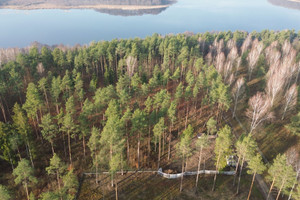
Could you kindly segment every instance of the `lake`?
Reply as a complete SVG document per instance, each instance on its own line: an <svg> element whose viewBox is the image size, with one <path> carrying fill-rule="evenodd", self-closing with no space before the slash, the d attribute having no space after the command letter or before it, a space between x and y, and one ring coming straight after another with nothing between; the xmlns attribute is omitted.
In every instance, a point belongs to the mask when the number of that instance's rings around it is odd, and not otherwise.
<svg viewBox="0 0 300 200"><path fill-rule="evenodd" d="M0 35L0 48L13 47L22 47L30 45L34 41L44 44L52 45L57 44L73 45L78 44L87 44L92 41L105 40L110 40L114 38L124 38L145 37L157 33L161 34L176 33L182 33L186 31L194 32L238 30L253 31L260 31L266 29L278 30L291 29L300 30L300 3L294 6L289 4L283 4L289 0L270 0L273 4L266 0L178 0L178 1L162 7L156 7L159 3L150 9L123 10L118 7L99 7L95 10L85 6L63 7L59 7L60 9L40 9L40 7L32 8L34 10L17 10L12 7L7 6L0 10L0 22L1 26ZM77 7L83 9L73 9ZM53 8L49 6L46 8Z"/></svg>

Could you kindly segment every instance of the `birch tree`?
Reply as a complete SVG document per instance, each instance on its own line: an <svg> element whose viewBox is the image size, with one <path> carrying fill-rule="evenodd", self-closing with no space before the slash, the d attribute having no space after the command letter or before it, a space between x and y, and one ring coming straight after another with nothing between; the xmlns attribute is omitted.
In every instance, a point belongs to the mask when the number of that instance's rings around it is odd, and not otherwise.
<svg viewBox="0 0 300 200"><path fill-rule="evenodd" d="M258 39L255 39L252 43L252 47L249 53L247 58L248 62L248 66L249 80L251 80L252 74L255 68L261 54L263 49L263 43L258 41Z"/></svg>
<svg viewBox="0 0 300 200"><path fill-rule="evenodd" d="M249 107L246 112L246 116L251 120L250 127L250 133L248 134L252 134L253 130L255 130L258 126L264 122L273 118L273 114L271 111L271 101L264 93L258 92L257 94L250 98L249 103Z"/></svg>
<svg viewBox="0 0 300 200"><path fill-rule="evenodd" d="M293 109L294 107L297 103L297 98L298 94L297 85L295 84L293 84L286 93L284 97L284 103L283 114L281 119L283 120L285 118L286 112L287 112Z"/></svg>
<svg viewBox="0 0 300 200"><path fill-rule="evenodd" d="M42 92L46 102L47 108L50 109L49 105L48 94L47 95L48 87L48 82L47 78L44 77L40 79L38 83L38 86L41 92Z"/></svg>
<svg viewBox="0 0 300 200"><path fill-rule="evenodd" d="M239 78L236 83L232 90L232 94L234 101L233 117L235 117L235 115L237 107L238 102L240 98L244 92L245 88L244 86L245 82L244 78Z"/></svg>

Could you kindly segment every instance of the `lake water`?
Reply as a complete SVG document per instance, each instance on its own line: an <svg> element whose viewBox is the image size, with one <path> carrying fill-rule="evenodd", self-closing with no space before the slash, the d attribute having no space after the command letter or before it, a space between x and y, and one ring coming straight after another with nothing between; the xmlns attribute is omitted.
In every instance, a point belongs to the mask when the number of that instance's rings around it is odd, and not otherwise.
<svg viewBox="0 0 300 200"><path fill-rule="evenodd" d="M300 10L287 8L270 4L267 0L180 0L158 14L147 14L140 16L118 16L87 9L82 10L78 9L64 10L55 9L47 10L22 10L0 9L0 47L24 47L35 41L48 45L59 44L71 45L78 44L87 44L92 41L105 40L110 40L114 38L126 38L143 37L157 33L161 34L176 33L181 33L187 31L195 32L236 30L255 31L260 31L264 29L280 30L287 29L291 29L300 30Z"/></svg>

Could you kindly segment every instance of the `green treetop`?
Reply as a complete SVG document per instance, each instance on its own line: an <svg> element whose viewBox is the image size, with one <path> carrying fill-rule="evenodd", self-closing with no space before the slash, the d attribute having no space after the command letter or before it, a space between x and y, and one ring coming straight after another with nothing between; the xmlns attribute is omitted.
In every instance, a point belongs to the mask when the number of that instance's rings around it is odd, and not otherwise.
<svg viewBox="0 0 300 200"><path fill-rule="evenodd" d="M34 176L34 170L30 165L29 161L25 159L21 159L23 160L19 161L18 166L13 170L13 174L15 177L15 183L18 184L22 184L25 190L27 198L27 200L29 200L29 194L28 187L33 184L36 183L37 183L37 179Z"/></svg>
<svg viewBox="0 0 300 200"><path fill-rule="evenodd" d="M52 149L52 153L54 154L53 141L56 136L58 132L58 127L53 121L52 117L49 112L48 114L44 115L41 120L41 124L39 125L42 129L41 131L43 138L47 140L51 145Z"/></svg>
<svg viewBox="0 0 300 200"><path fill-rule="evenodd" d="M218 171L226 166L227 162L226 157L232 154L232 135L230 127L227 125L225 125L222 129L218 131L218 137L217 137L214 151L216 156L216 171ZM214 182L213 186L212 191L214 191L217 174L215 174Z"/></svg>
<svg viewBox="0 0 300 200"><path fill-rule="evenodd" d="M9 192L5 186L1 185L0 186L0 199L3 200L10 200L11 198L11 196Z"/></svg>
<svg viewBox="0 0 300 200"><path fill-rule="evenodd" d="M217 122L215 121L213 117L211 117L207 122L206 126L207 130L207 133L212 135L216 133L217 132L217 128L216 126Z"/></svg>

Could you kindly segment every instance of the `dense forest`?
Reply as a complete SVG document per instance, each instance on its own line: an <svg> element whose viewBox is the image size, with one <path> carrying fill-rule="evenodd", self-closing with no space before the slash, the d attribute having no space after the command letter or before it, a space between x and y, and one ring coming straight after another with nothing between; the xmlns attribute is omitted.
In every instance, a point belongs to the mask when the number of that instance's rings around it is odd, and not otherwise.
<svg viewBox="0 0 300 200"><path fill-rule="evenodd" d="M240 31L193 34L189 33L163 36L156 34L144 39L134 39L93 42L86 46L64 47L33 46L25 49L2 49L0 55L0 107L1 111L0 134L0 169L0 199L30 199L55 200L80 198L79 189L85 194L84 199L101 199L83 191L86 187L81 188L81 177L84 172L94 172L92 187L102 184L102 172L108 172L108 185L106 189L112 191L106 198L127 199L116 187L121 181L123 173L127 170L134 170L176 168L179 173L188 171L194 163L198 172L205 166L217 171L234 170L233 186L236 199L245 199L238 194L244 191L246 199L262 199L252 190L256 185L255 178L261 174L268 187L268 198L285 199L300 199L300 186L299 182L300 162L299 156L300 148L299 76L300 72L300 34L288 30L280 32L266 31L249 33ZM207 191L214 191L222 185L217 182L227 178L216 174L206 178L212 181ZM179 187L175 189L179 196L185 189L185 177L181 175ZM192 187L198 188L202 177L197 175ZM236 161L236 166L229 166L228 159L233 157ZM243 186L243 179L251 178L249 184ZM241 123L243 128L238 129Z"/></svg>

